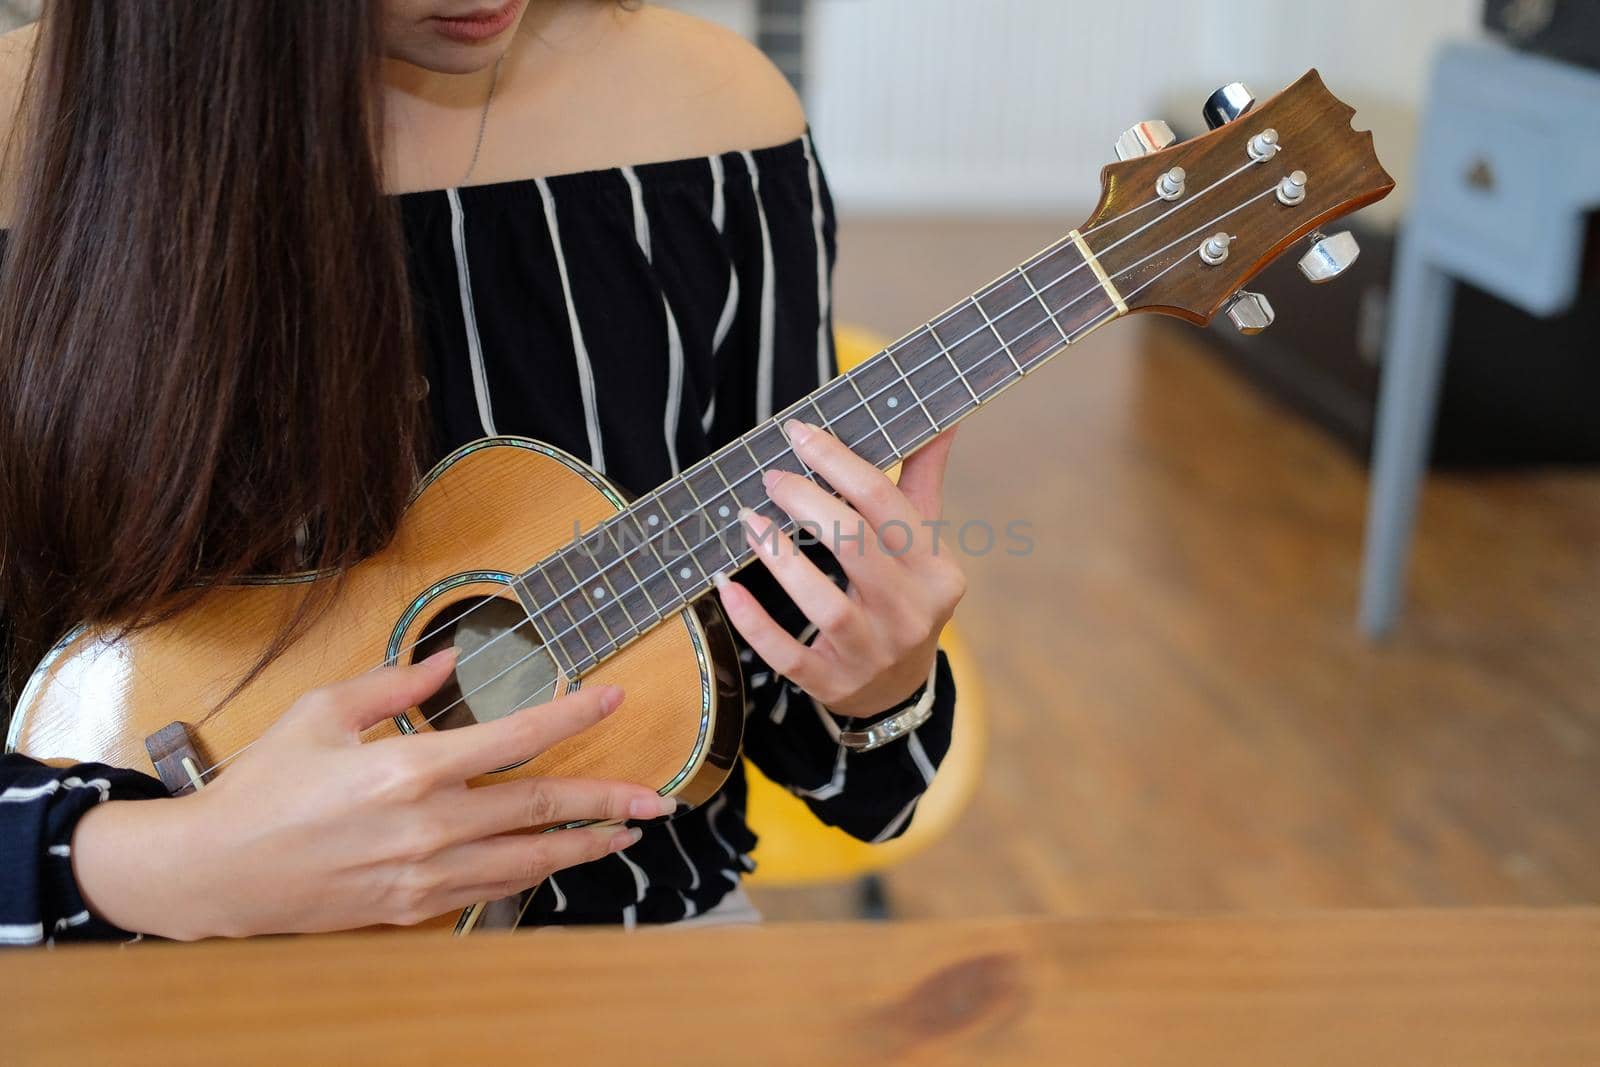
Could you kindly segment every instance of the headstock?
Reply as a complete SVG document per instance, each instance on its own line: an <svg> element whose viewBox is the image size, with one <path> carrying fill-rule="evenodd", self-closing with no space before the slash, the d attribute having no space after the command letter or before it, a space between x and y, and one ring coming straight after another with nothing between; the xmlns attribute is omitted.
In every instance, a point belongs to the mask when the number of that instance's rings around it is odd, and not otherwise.
<svg viewBox="0 0 1600 1067"><path fill-rule="evenodd" d="M1204 324L1226 305L1239 328L1251 333L1271 323L1271 308L1261 296L1240 291L1245 283L1302 237L1320 238L1320 226L1385 197L1395 184L1375 157L1371 132L1352 129L1353 109L1330 94L1314 69L1273 98L1255 107L1238 83L1222 88L1206 102L1205 115L1212 132L1176 145L1164 123L1142 123L1118 139L1120 161L1103 169L1101 201L1080 230L1132 311L1153 311ZM1341 272L1359 251L1347 233L1313 243L1300 265L1309 280L1325 281Z"/></svg>

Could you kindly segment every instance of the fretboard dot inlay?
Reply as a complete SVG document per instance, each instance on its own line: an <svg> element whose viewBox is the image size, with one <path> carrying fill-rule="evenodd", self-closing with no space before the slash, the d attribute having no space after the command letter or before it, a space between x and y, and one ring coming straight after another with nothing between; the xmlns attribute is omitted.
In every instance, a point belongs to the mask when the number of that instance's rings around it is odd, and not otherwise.
<svg viewBox="0 0 1600 1067"><path fill-rule="evenodd" d="M680 578L687 579L691 576L691 569L688 567L682 567L679 573Z"/></svg>
<svg viewBox="0 0 1600 1067"><path fill-rule="evenodd" d="M718 513L720 517L727 518L731 513L729 508L725 505L718 507Z"/></svg>
<svg viewBox="0 0 1600 1067"><path fill-rule="evenodd" d="M659 524L659 517L655 515L650 515L647 519L648 526L654 527Z"/></svg>
<svg viewBox="0 0 1600 1067"><path fill-rule="evenodd" d="M893 408L897 408L899 402L897 398L890 396L886 402L888 407Z"/></svg>
<svg viewBox="0 0 1600 1067"><path fill-rule="evenodd" d="M606 595L606 590L597 587L593 592L594 599L599 600L603 600Z"/></svg>

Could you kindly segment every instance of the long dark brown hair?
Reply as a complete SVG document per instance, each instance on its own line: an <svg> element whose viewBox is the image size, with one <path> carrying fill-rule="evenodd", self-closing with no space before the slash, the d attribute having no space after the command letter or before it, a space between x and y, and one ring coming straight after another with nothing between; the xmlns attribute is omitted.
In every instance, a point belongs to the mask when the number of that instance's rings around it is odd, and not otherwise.
<svg viewBox="0 0 1600 1067"><path fill-rule="evenodd" d="M0 273L0 611L10 624L7 684L12 694L44 651L78 621L130 627L169 615L185 604L197 582L287 567L301 543L305 567L339 568L374 550L391 536L414 482L423 421L415 385L418 371L400 229L381 182L381 2L370 0L55 0L47 5L16 128L18 199Z"/></svg>

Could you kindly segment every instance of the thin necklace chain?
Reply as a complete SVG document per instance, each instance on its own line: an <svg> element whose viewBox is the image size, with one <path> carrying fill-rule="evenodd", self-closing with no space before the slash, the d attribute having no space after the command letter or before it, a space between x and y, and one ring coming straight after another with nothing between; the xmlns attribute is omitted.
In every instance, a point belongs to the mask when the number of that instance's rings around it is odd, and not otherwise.
<svg viewBox="0 0 1600 1067"><path fill-rule="evenodd" d="M480 120L470 162L458 185L466 185L475 171L484 141L490 106L493 99L503 59L503 55L495 64L492 70L491 79L480 114Z"/></svg>

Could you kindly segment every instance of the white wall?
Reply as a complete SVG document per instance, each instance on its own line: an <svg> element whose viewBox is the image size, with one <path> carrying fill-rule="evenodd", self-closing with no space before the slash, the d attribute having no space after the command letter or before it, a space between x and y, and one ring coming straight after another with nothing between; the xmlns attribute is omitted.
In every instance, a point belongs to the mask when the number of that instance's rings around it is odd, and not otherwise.
<svg viewBox="0 0 1600 1067"><path fill-rule="evenodd" d="M1474 34L1481 0L1344 0L1307 3L1285 0L1125 0L1112 4L1046 0L812 0L809 76L811 118L841 206L846 211L1070 212L1088 207L1098 194L1098 168L1112 157L1111 143L1124 128L1147 117L1180 120L1197 130L1199 104L1217 84L1242 79L1263 99L1315 65L1333 91L1358 109L1357 125L1373 128L1381 158L1404 186L1430 52L1443 39Z"/></svg>

